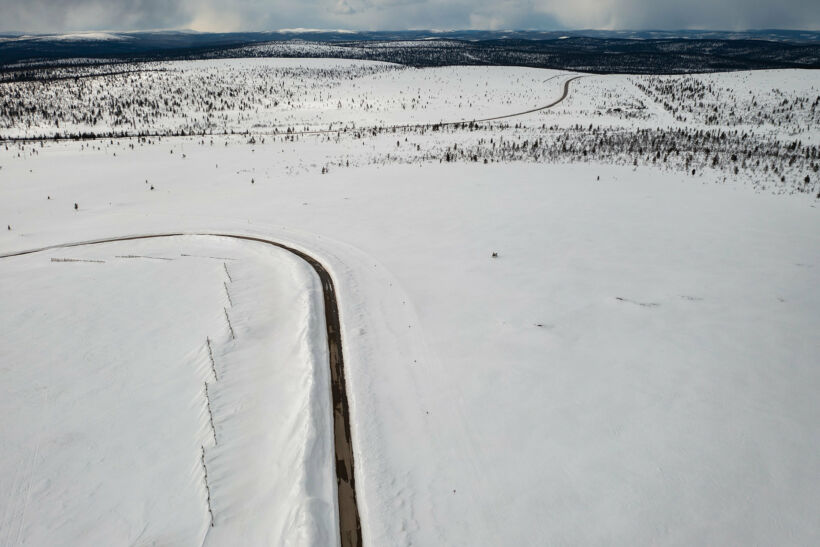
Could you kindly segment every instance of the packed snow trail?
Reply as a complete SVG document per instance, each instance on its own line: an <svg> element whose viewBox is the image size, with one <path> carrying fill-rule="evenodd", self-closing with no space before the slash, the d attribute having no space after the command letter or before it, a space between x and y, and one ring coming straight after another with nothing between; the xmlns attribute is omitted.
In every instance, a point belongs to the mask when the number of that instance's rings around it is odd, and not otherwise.
<svg viewBox="0 0 820 547"><path fill-rule="evenodd" d="M304 252L277 242L257 237L232 234L212 233L179 233L158 234L127 236L80 242L65 243L0 255L0 259L31 254L48 250L116 242L174 237L189 235L220 237L262 243L279 247L301 258L315 270L321 281L325 307L325 315L331 376L331 387L333 411L333 434L336 463L337 491L341 547L357 547L362 545L362 533L356 497L351 429L349 407L345 385L344 366L339 315L334 285L331 276L320 262Z"/></svg>

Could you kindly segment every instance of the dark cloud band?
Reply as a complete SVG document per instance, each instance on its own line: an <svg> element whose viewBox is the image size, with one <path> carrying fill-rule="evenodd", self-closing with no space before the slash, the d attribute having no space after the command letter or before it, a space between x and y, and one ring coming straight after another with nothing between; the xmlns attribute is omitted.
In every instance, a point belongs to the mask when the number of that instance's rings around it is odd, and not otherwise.
<svg viewBox="0 0 820 547"><path fill-rule="evenodd" d="M820 29L820 3L803 0L457 0L52 0L0 0L0 29L36 32L61 32L83 30L131 30L177 28L217 31L248 30L267 30L298 27L368 29L447 28L529 29L578 28L678 29L697 28L736 30L755 28L783 28Z"/></svg>

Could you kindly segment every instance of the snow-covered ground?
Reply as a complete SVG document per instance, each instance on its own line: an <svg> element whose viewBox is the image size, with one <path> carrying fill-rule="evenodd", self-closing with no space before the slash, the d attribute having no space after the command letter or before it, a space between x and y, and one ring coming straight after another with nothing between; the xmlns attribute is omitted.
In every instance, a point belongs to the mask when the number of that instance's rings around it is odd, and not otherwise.
<svg viewBox="0 0 820 547"><path fill-rule="evenodd" d="M45 83L39 82L0 84L22 95L0 101L0 137L50 135L81 131L122 130L134 133L163 131L263 132L328 129L331 125L365 127L387 124L434 123L496 116L543 106L560 96L561 88L554 80L567 72L510 67L493 67L488 78L488 67L453 67L415 69L387 63L338 59L278 59L273 58L174 62L116 66L117 75Z"/></svg>
<svg viewBox="0 0 820 547"><path fill-rule="evenodd" d="M674 76L592 75L576 83L572 95L556 109L544 114L564 125L572 124L583 118L596 125L612 127L645 128L668 127L672 128L717 129L769 136L782 139L798 138L816 143L820 142L820 80L814 70L763 70L738 72Z"/></svg>
<svg viewBox="0 0 820 547"><path fill-rule="evenodd" d="M417 69L388 63L339 59L240 58L217 60L117 64L106 71L100 67L72 69L83 78L75 79L64 68L51 72L61 80L0 84L7 95L0 103L0 137L29 137L89 131L166 132L267 132L348 126L365 127L390 124L429 123L485 118L531 109L553 101L562 81L572 72L514 67L448 67ZM519 121L524 124L571 126L577 124L634 129L652 127L722 128L779 137L808 139L817 144L820 115L820 84L814 70L768 70L764 71L668 76L588 75L573 86L575 92L559 107ZM86 76L113 71L112 76Z"/></svg>
<svg viewBox="0 0 820 547"><path fill-rule="evenodd" d="M192 236L61 249L1 260L3 312L0 316L2 377L5 388L0 407L4 420L0 458L0 545L42 545L225 544L265 545L293 543L331 544L337 536L326 341L321 290L312 268L288 252L258 244ZM215 526L210 528L209 494Z"/></svg>
<svg viewBox="0 0 820 547"><path fill-rule="evenodd" d="M601 162L622 165L651 165L694 176L710 170L768 192L820 195L820 90L814 70L781 70L681 76L578 75L561 71L508 67L449 67L417 69L386 63L336 59L231 59L31 69L24 73L9 72L0 87L0 139L140 136L145 137L199 135L203 142L239 134L254 142L309 131L323 131L340 146L328 147L325 161L330 165L394 162L467 161ZM569 79L573 90L561 104L524 116L506 117L554 103ZM491 118L476 125L438 127L441 122L467 122ZM299 162L290 162L290 169L300 169ZM411 146L400 147L403 137Z"/></svg>
<svg viewBox="0 0 820 547"><path fill-rule="evenodd" d="M704 171L695 177L669 169L598 164L413 162L405 150L451 149L492 135L487 131L375 135L372 139L317 136L249 142L247 137L48 143L0 150L0 223L0 254L55 243L143 233L206 231L260 235L307 250L330 269L339 299L356 457L356 483L365 542L369 545L690 544L812 545L820 541L815 509L820 503L820 409L815 400L820 384L820 219L814 196L755 193L742 178ZM276 418L310 399L310 413L293 417L319 434L326 393L310 398L322 381L323 337L302 332L321 310L312 275L289 255L205 237L69 249L0 261L2 378L9 394L0 448L0 514L19 527L1 536L35 541L59 532L64 521L47 515L87 503L89 484L49 473L49 465L79 465L99 485L97 512L81 512L67 529L133 539L151 521L140 541L169 541L164 528L198 541L207 533L208 519L198 451L204 443L215 516L209 541L229 544L239 529L321 546L334 531L326 453L311 448L302 426L277 424ZM166 460L150 459L169 479L155 485L121 475L114 418L157 454L164 443L178 447ZM209 372L204 337L218 342L217 360L252 368L253 383L212 384L218 446L210 448L202 391ZM141 381L134 401L180 412L158 422L175 433L158 436L144 416L98 410ZM59 425L82 415L76 399L50 397L61 390L91 394L100 420L85 423L73 444L45 444ZM296 385L252 411L250 434L238 413L244 393L268 390L285 373ZM571 122L571 102L556 111L513 120L530 128ZM227 267L249 269L230 286L233 309L226 302L222 262L179 254L240 258ZM157 492L185 495L185 509L155 518ZM282 458L254 452L261 431L288 445ZM116 369L84 350L98 339L124 366ZM243 330L234 342L226 339L224 306ZM544 104L561 93L559 77L545 83ZM298 506L313 520L299 525L282 508ZM92 258L106 263L50 262L51 258ZM116 255L150 255L176 260L116 259ZM375 72L379 79L424 71ZM291 351L299 369L280 368ZM267 505L253 502L263 491L276 499ZM450 95L447 116L463 115ZM120 503L123 525L108 518ZM494 140L514 138L500 125ZM142 457L124 449L126 463ZM65 422L49 422L59 410Z"/></svg>

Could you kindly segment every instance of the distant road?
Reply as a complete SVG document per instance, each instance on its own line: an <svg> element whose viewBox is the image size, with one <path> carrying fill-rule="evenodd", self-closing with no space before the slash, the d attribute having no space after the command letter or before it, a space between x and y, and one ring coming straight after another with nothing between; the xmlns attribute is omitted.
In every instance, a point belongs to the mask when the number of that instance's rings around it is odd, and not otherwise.
<svg viewBox="0 0 820 547"><path fill-rule="evenodd" d="M549 109L557 105L566 99L569 93L570 83L583 77L581 74L568 79L564 83L563 92L560 98L547 105L524 111L495 117L473 120L475 122L486 122L517 117L540 111ZM443 125L452 125L462 123L469 123L469 121L465 122L451 122Z"/></svg>
<svg viewBox="0 0 820 547"><path fill-rule="evenodd" d="M450 126L474 123L480 123L500 120L523 116L529 114L549 109L557 105L567 98L569 91L570 83L583 77L583 75L579 75L568 79L564 82L563 91L561 97L549 104L524 111L487 118L447 122L419 124L406 124L386 126L379 128L370 128L368 129L411 129L418 128ZM337 133L345 130L325 130L323 131L310 131L291 133L289 134L293 135L331 133ZM367 132L368 128L361 128Z"/></svg>

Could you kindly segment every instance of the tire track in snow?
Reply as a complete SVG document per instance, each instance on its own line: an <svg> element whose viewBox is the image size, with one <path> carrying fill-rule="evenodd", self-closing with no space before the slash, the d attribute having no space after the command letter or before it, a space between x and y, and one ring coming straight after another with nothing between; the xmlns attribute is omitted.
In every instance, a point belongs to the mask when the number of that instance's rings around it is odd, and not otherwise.
<svg viewBox="0 0 820 547"><path fill-rule="evenodd" d="M16 538L13 544L17 546L21 544L20 540L26 519L26 514L31 501L31 495L32 483L34 480L34 473L39 457L39 453L43 437L43 429L48 427L49 399L49 391L48 386L44 387L43 406L43 424L38 433L33 455L30 459L28 467L25 476L26 485L23 497L24 500L20 516L18 520Z"/></svg>
<svg viewBox="0 0 820 547"><path fill-rule="evenodd" d="M339 313L334 284L329 273L320 262L305 252L275 241L257 237L237 234L194 232L186 233L180 232L158 234L126 236L59 244L0 255L0 259L31 254L48 250L76 247L115 242L185 236L221 237L260 243L275 246L294 254L309 264L320 278L324 299L329 361L331 376L331 389L333 413L333 432L340 536L342 547L357 547L362 545L362 534L355 487L354 464L349 406L346 388Z"/></svg>
<svg viewBox="0 0 820 547"><path fill-rule="evenodd" d="M15 471L8 497L8 504L4 513L0 529L6 531L5 538L1 545L21 545L20 540L26 519L26 514L30 505L32 484L34 480L34 473L39 457L39 453L43 437L43 428L47 427L48 421L47 417L49 412L49 393L48 386L43 386L42 425L38 430L35 439L33 453L23 465L17 467ZM22 501L22 503L15 504L13 500Z"/></svg>

